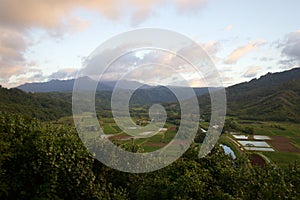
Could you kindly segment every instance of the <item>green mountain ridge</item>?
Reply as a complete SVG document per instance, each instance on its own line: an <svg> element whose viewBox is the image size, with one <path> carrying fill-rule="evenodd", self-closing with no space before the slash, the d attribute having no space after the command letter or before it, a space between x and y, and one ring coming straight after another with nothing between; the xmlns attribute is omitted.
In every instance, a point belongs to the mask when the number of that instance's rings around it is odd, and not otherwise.
<svg viewBox="0 0 300 200"><path fill-rule="evenodd" d="M300 67L287 71L275 73L269 73L258 79L254 79L248 82L242 83L226 88L227 100L227 114L230 116L236 116L244 119L286 121L300 122ZM27 93L18 89L8 89L0 87L0 111L16 113L20 113L24 115L44 120L54 120L64 116L72 115L72 92ZM131 104L138 106L149 105L155 103L168 103L173 102L176 97L170 90L162 86L148 89L138 89L134 94L130 100ZM200 95L198 99L200 106L201 114L209 115L210 109L210 97L207 88L194 88L195 92ZM111 91L96 92L96 107L98 111L109 110L110 106Z"/></svg>
<svg viewBox="0 0 300 200"><path fill-rule="evenodd" d="M227 114L237 116L246 119L286 121L291 121L300 122L300 68L296 68L291 70L272 74L270 73L258 79L254 79L249 82L239 84L229 87L226 89L228 105L228 109Z"/></svg>
<svg viewBox="0 0 300 200"><path fill-rule="evenodd" d="M257 101L253 103L245 105L237 110L237 115L242 118L249 119L253 119L281 121L300 121L299 114L299 107L297 104L300 100L300 96L290 89L289 91L280 91L272 95L266 96L268 97L263 97Z"/></svg>

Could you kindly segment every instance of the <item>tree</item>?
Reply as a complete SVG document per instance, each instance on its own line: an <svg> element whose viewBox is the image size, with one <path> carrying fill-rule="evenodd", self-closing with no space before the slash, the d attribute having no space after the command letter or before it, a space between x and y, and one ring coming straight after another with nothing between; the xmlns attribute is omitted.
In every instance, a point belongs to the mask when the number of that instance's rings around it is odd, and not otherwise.
<svg viewBox="0 0 300 200"><path fill-rule="evenodd" d="M121 197L126 198L126 194L122 188L113 187L107 182L104 186L102 181L96 180L96 176L93 171L93 166L94 160L89 154L81 142L73 128L62 126L56 126L49 124L44 124L32 119L27 119L18 115L4 114L0 113L0 140L2 145L0 147L1 157L0 161L1 173L1 184L0 199L39 199L43 198L50 199L86 199L106 197L106 198Z"/></svg>
<svg viewBox="0 0 300 200"><path fill-rule="evenodd" d="M254 134L254 128L252 127L245 127L243 131L244 132L247 134Z"/></svg>

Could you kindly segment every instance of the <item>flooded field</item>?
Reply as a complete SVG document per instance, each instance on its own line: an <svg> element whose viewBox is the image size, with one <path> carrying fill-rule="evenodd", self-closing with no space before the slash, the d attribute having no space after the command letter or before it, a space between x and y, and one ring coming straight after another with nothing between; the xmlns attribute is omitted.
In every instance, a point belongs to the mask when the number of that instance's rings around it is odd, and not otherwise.
<svg viewBox="0 0 300 200"><path fill-rule="evenodd" d="M251 151L267 151L271 152L276 151L272 148L264 147L244 147L246 150Z"/></svg>
<svg viewBox="0 0 300 200"><path fill-rule="evenodd" d="M262 135L254 135L253 138L255 140L270 140L272 139L268 136Z"/></svg>
<svg viewBox="0 0 300 200"><path fill-rule="evenodd" d="M233 135L234 138L240 140L248 140L248 136L244 135Z"/></svg>
<svg viewBox="0 0 300 200"><path fill-rule="evenodd" d="M269 147L271 146L267 143L263 141L248 141L242 140L238 140L236 141L242 145L242 146L247 147Z"/></svg>

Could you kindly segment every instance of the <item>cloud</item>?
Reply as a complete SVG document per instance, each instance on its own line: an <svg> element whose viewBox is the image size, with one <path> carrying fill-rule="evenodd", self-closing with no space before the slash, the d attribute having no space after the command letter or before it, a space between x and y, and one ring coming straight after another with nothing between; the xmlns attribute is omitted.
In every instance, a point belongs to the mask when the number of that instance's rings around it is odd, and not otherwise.
<svg viewBox="0 0 300 200"><path fill-rule="evenodd" d="M48 80L56 79L60 79L60 80L64 79L68 79L75 78L78 71L77 69L71 68L67 68L59 70L58 71L53 73L49 76L47 76Z"/></svg>
<svg viewBox="0 0 300 200"><path fill-rule="evenodd" d="M24 54L26 50L29 43L23 35L17 31L16 31L12 29L4 28L0 27L0 78L2 79L6 79L12 75L17 73L21 73L24 69L24 65L26 64L26 61L24 57Z"/></svg>
<svg viewBox="0 0 300 200"><path fill-rule="evenodd" d="M285 65L289 65L289 67L296 64L299 65L300 63L300 30L293 32L287 35L285 40L279 45L279 47L283 47L281 53L283 56L288 58L288 60L284 60L280 61L280 63Z"/></svg>
<svg viewBox="0 0 300 200"><path fill-rule="evenodd" d="M2 85L6 87L8 86L7 84L8 82L7 77L10 77L15 74L18 74L24 70L24 67L22 66L11 66L9 67L4 68L2 67L0 68L0 72L1 76L0 78L1 84L4 84Z"/></svg>
<svg viewBox="0 0 300 200"><path fill-rule="evenodd" d="M53 29L57 28L63 24L65 19L68 22L74 20L73 13L75 10L80 8L99 11L105 17L113 19L119 17L119 9L121 9L116 1L104 0L99 1L95 0L86 1L82 0L66 0L62 1L58 0L45 1L35 0L2 0L0 8L0 23L7 26L11 26L20 28L35 27L40 27L46 29Z"/></svg>
<svg viewBox="0 0 300 200"><path fill-rule="evenodd" d="M208 0L188 0L190 1L184 0L174 0L175 4L179 13L194 12L196 12L203 8L206 5L207 1Z"/></svg>
<svg viewBox="0 0 300 200"><path fill-rule="evenodd" d="M15 87L28 82L40 82L49 81L53 79L58 79L63 80L75 78L77 74L78 70L73 68L69 68L61 69L49 75L44 74L41 69L33 68L27 68L25 71L24 69L22 74L16 74L12 76L10 80L5 82L7 88L8 87Z"/></svg>
<svg viewBox="0 0 300 200"><path fill-rule="evenodd" d="M201 46L207 53L210 57L215 63L219 61L221 59L216 56L216 55L220 49L220 45L221 46L219 42L217 41L209 41L211 42L201 44Z"/></svg>
<svg viewBox="0 0 300 200"><path fill-rule="evenodd" d="M76 18L74 11L81 9L89 11L93 11L110 20L119 20L128 14L130 15L132 20L136 21L135 24L144 20L152 13L155 11L157 6L167 6L174 5L175 9L180 13L184 13L197 12L206 4L207 0L192 0L188 1L184 0L177 0L173 1L169 0L129 0L125 1L121 0L76 0L53 0L49 1L33 0L2 0L0 4L0 23L6 26L10 26L22 28L33 27L40 27L46 29L56 29L62 26L76 21L80 23L80 19Z"/></svg>
<svg viewBox="0 0 300 200"><path fill-rule="evenodd" d="M227 26L226 26L224 30L227 31L229 31L233 29L233 25L229 25Z"/></svg>
<svg viewBox="0 0 300 200"><path fill-rule="evenodd" d="M98 13L101 16L109 20L118 21L129 19L131 24L135 26L146 20L150 16L154 15L159 7L174 7L175 11L181 14L199 12L205 5L208 0L192 0L188 1L182 0L142 0L130 0L126 1L122 0L62 0L53 0L49 1L35 0L0 0L0 7L0 80L6 80L0 82L9 82L8 79L14 75L19 75L23 73L26 68L31 66L30 62L25 59L24 54L28 48L32 45L28 40L30 31L37 28L46 31L50 36L62 38L65 34L83 30L92 23L83 17L78 15L78 11ZM60 74L54 74L54 75L58 76Z"/></svg>
<svg viewBox="0 0 300 200"><path fill-rule="evenodd" d="M114 80L125 79L148 83L148 84L159 83L168 85L179 84L183 84L185 79L193 85L203 85L203 76L207 80L211 82L215 80L216 73L211 66L212 63L207 59L205 51L199 51L199 46L192 43L177 49L176 52L171 52L154 49L140 49L140 44L136 44L137 51L131 51L128 53L124 54L124 52L128 52L128 49L134 49L134 44L124 44L117 46L114 48L107 48L98 52L94 56L89 58L85 61L86 67L79 71L79 76L90 76L91 78L98 79L98 75L101 74L101 80ZM212 41L201 46L211 55L215 55L219 48L218 42ZM190 64L186 59L192 59L194 64L196 62L199 69ZM122 54L124 55L120 57L115 57ZM173 78L180 78L180 80L176 80ZM113 64L110 60L114 60ZM213 85L214 82L209 84ZM118 58L115 61L114 58ZM124 74L127 77L123 77Z"/></svg>
<svg viewBox="0 0 300 200"><path fill-rule="evenodd" d="M257 66L253 66L249 67L247 71L243 74L243 77L247 78L251 78L256 77L258 73L261 69L261 67Z"/></svg>
<svg viewBox="0 0 300 200"><path fill-rule="evenodd" d="M236 49L231 53L230 54L227 58L224 63L227 64L234 64L241 58L251 51L255 50L261 45L265 42L261 41L257 41L257 42L250 41L247 45L240 47Z"/></svg>

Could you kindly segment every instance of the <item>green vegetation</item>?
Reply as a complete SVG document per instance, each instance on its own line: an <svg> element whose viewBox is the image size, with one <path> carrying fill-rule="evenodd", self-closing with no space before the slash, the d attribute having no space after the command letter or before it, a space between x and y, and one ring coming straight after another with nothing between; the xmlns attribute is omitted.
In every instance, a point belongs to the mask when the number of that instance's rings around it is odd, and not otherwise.
<svg viewBox="0 0 300 200"><path fill-rule="evenodd" d="M246 134L265 135L271 137L272 141L267 142L275 149L275 152L260 152L264 155L270 159L272 163L284 167L288 167L289 163L300 160L300 140L299 142L300 134L300 123L284 122L262 121L251 120L247 120L239 119L235 117L230 117L226 119L225 130L228 132L235 132L248 135ZM226 136L221 136L220 141L225 144L227 141L222 139ZM246 132L245 129L252 129L252 133ZM274 142L278 145L273 146ZM235 152L234 147L230 146ZM232 136L228 134L228 138ZM228 146L231 144L227 144Z"/></svg>
<svg viewBox="0 0 300 200"><path fill-rule="evenodd" d="M300 69L276 74L268 74L264 77L230 87L226 89L228 100L228 111L229 115L226 119L224 130L219 142L228 146L237 154L237 159L233 160L230 156L226 156L221 148L217 144L209 155L202 159L198 159L198 151L206 135L201 129L208 130L210 115L210 99L208 95L199 96L199 102L201 110L201 121L194 143L183 156L171 165L155 172L144 174L129 174L110 169L91 157L77 135L71 113L71 100L72 96L71 92L31 93L26 93L20 90L0 88L0 199L158 199L225 199L300 199L300 166L298 162L300 158L300 106ZM158 150L171 141L174 137L180 124L180 108L178 102L169 103L173 98L165 87L159 87L152 90L140 90L136 92L130 101L130 113L133 121L145 127L150 121L148 111L151 104L162 102L167 112L166 132L162 131L149 138L130 138L115 124L110 107L111 91L96 92L96 111L99 122L105 133L113 135L112 141L127 151L138 152L148 152ZM272 162L263 168L250 167L248 152L242 154L228 133L232 131L249 135L267 135L274 139L271 144L276 152L260 152ZM87 118L84 122L94 128L91 120ZM88 136L94 138L98 133L94 129L95 135Z"/></svg>
<svg viewBox="0 0 300 200"><path fill-rule="evenodd" d="M300 153L286 152L280 152L276 151L278 152L263 152L263 155L267 156L273 163L279 166L287 168L290 164L296 161L299 161L300 159Z"/></svg>
<svg viewBox="0 0 300 200"><path fill-rule="evenodd" d="M287 121L300 122L300 73L300 69L296 68L285 72L271 74L270 73L258 79L253 79L252 81L235 85L227 88L227 95L229 106L228 114L240 117L238 118L268 121Z"/></svg>
<svg viewBox="0 0 300 200"><path fill-rule="evenodd" d="M94 160L88 153L78 137L74 129L64 126L54 126L50 124L45 124L29 118L24 118L18 115L4 114L0 113L0 152L1 156L0 163L0 199L67 199L74 198L78 199L107 198L125 198L126 195L123 189L111 186L109 182L105 183L100 179L96 177L93 170Z"/></svg>
<svg viewBox="0 0 300 200"><path fill-rule="evenodd" d="M231 86L226 88L227 102L227 115L243 119L261 121L269 121L292 122L300 122L300 68L296 68L288 71L277 73L269 73L257 79ZM203 95L198 98L203 117L206 121L210 119L210 106L211 104L209 94Z"/></svg>
<svg viewBox="0 0 300 200"><path fill-rule="evenodd" d="M59 98L55 95L49 93L37 94L30 93L26 93L18 89L8 89L0 87L0 111L15 113L20 113L29 117L32 117L44 120L52 120L57 119L63 116L67 116L71 115L71 101L66 101ZM61 96L65 96L65 94L61 94Z"/></svg>
<svg viewBox="0 0 300 200"><path fill-rule="evenodd" d="M141 174L124 173L108 168L92 158L83 146L74 129L69 126L62 126L53 125L17 115L0 113L0 173L0 199L158 199L206 199L298 199L300 195L300 164L295 164L284 170L278 167L268 166L264 168L254 168L249 171L245 166L245 157L234 160L224 154L220 147L216 146L212 152L204 158L198 159L198 146L193 146L179 159L168 167L151 173ZM124 148L133 152L140 151L139 146L129 143Z"/></svg>

